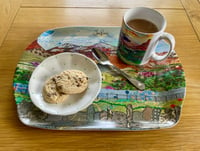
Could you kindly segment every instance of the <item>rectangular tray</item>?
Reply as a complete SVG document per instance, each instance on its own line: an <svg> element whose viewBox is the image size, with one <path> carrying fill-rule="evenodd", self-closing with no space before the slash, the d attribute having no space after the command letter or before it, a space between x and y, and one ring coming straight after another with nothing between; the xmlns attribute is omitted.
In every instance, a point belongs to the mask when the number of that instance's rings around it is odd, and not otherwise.
<svg viewBox="0 0 200 151"><path fill-rule="evenodd" d="M185 96L185 80L184 71L177 55L175 51L171 54L169 58L163 61L157 62L152 60L143 67L126 65L118 59L116 52L120 27L65 27L49 30L44 32L26 48L17 66L13 82L15 100L16 102L19 119L26 125L39 128L58 130L127 130L131 131L138 130L146 130L168 128L173 126L179 121L184 98ZM75 114L66 116L61 116L51 115L43 112L32 104L28 91L28 87L29 79L34 69L46 58L52 55L64 52L78 52L94 59L91 54L90 50L95 47L98 48L107 53L114 64L139 80L145 83L146 89L143 91L139 91L129 84L126 80L112 72L107 68L99 65L103 77L102 88L96 100L86 109ZM168 48L168 44L164 41L161 41L156 48L156 53L162 53Z"/></svg>

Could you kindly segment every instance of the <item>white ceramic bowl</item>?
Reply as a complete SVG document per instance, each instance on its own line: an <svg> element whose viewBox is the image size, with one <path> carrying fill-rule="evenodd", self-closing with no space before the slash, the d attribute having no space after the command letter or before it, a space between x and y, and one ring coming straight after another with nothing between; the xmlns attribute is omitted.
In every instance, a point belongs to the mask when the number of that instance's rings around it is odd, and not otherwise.
<svg viewBox="0 0 200 151"><path fill-rule="evenodd" d="M55 115L68 115L73 114L88 107L93 101L97 96L101 88L101 72L95 62L89 58L81 54L77 53L71 53L65 52L67 53L60 53L60 54L49 57L42 62L33 72L29 82L29 93L32 101L38 108L47 113ZM70 95L63 103L57 104L52 104L45 102L43 98L42 91L45 81L50 77L63 71L69 69L73 69L80 70L85 73L88 77L88 80L89 84L87 90L82 93L78 94Z"/></svg>

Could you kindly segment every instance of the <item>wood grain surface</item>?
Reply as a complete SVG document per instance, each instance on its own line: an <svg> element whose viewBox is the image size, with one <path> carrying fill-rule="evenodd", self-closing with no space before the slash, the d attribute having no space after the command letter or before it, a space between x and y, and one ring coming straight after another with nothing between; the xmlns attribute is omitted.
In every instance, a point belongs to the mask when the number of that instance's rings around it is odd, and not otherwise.
<svg viewBox="0 0 200 151"><path fill-rule="evenodd" d="M157 8L171 8L182 9L182 5L180 1L178 0L169 0L160 2L160 0L144 0L140 1L130 0L123 0L123 2L120 0L79 0L33 0L22 0L22 7L88 7L103 8L107 7L112 8L130 8L140 6L152 7Z"/></svg>
<svg viewBox="0 0 200 151"><path fill-rule="evenodd" d="M108 2L105 8L105 0L103 4L99 1L93 3L91 8L89 2L79 7L69 7L66 3L65 7L59 8L61 4L54 6L58 2L52 1L48 2L52 2L51 7L43 7L43 4L39 5L34 2L38 1L23 0L22 6L19 10L0 48L0 113L0 150L7 151L48 150L48 151L55 150L110 150L122 151L143 150L155 150L194 151L198 151L200 147L200 100L199 102L200 92L200 43L196 33L184 8L180 5L179 1L168 1L169 5L165 8L158 7L158 9L166 18L168 22L166 31L174 35L176 39L176 51L183 65L186 75L187 91L180 122L174 127L167 129L147 131L124 132L106 131L54 131L28 127L22 124L19 120L17 115L17 111L13 95L12 85L14 72L17 64L24 50L32 41L36 39L41 32L51 28L67 26L120 26L123 14L127 9L117 8L113 9ZM146 1L145 5L152 7L160 6L158 1ZM124 6L127 2L117 1L116 6ZM172 4L176 3L176 9ZM101 8L98 7L99 3L101 3ZM153 6L154 2L158 3ZM69 1L61 1L64 3Z"/></svg>
<svg viewBox="0 0 200 151"><path fill-rule="evenodd" d="M20 6L20 0L0 0L0 47L4 39L5 38L10 26L11 25L14 18Z"/></svg>
<svg viewBox="0 0 200 151"><path fill-rule="evenodd" d="M199 40L200 40L200 1L198 0L181 0L184 7L185 8L188 15L195 30Z"/></svg>

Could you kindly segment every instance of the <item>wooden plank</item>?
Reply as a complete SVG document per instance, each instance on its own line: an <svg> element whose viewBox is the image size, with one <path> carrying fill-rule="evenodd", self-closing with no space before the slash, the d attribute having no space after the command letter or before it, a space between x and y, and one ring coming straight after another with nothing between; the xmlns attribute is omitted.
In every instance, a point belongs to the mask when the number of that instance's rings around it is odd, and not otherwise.
<svg viewBox="0 0 200 151"><path fill-rule="evenodd" d="M138 6L143 6L157 8L173 8L182 9L182 6L179 0L172 0L162 1L162 2L159 0L145 0L141 1L131 0L123 0L123 2L121 2L121 0L80 0L33 0L22 0L22 7L86 7L111 8L130 8Z"/></svg>
<svg viewBox="0 0 200 151"><path fill-rule="evenodd" d="M12 22L20 6L20 0L8 0L10 1L4 0L0 0L0 47L2 43Z"/></svg>
<svg viewBox="0 0 200 151"><path fill-rule="evenodd" d="M188 17L189 17L194 28L194 30L195 30L199 40L200 40L200 0L181 0L182 3L188 15Z"/></svg>

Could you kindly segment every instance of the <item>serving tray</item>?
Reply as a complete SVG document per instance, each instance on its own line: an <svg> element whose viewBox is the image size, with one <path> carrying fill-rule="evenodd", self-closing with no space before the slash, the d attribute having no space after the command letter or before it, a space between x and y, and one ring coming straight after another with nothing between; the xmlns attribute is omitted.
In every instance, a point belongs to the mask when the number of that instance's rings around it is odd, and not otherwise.
<svg viewBox="0 0 200 151"><path fill-rule="evenodd" d="M120 27L65 27L49 30L44 32L34 41L27 47L17 65L13 81L14 93L19 119L26 125L39 128L58 130L127 130L131 131L138 130L143 130L160 129L172 127L179 121L186 89L185 86L185 77L183 68L175 51L166 60L158 62L150 60L149 63L143 66L134 66L125 64L117 57L116 52ZM132 76L145 83L146 88L143 92L138 90L123 78L110 70L104 66L98 65L102 73L102 87L100 93L93 103L86 109L72 115L62 116L51 115L43 112L33 105L28 92L28 86L30 77L34 69L46 58L53 55L64 52L77 52L85 55L95 60L91 52L91 48L98 48L107 53L111 62ZM156 52L162 56L169 47L166 41L161 41L156 48Z"/></svg>

